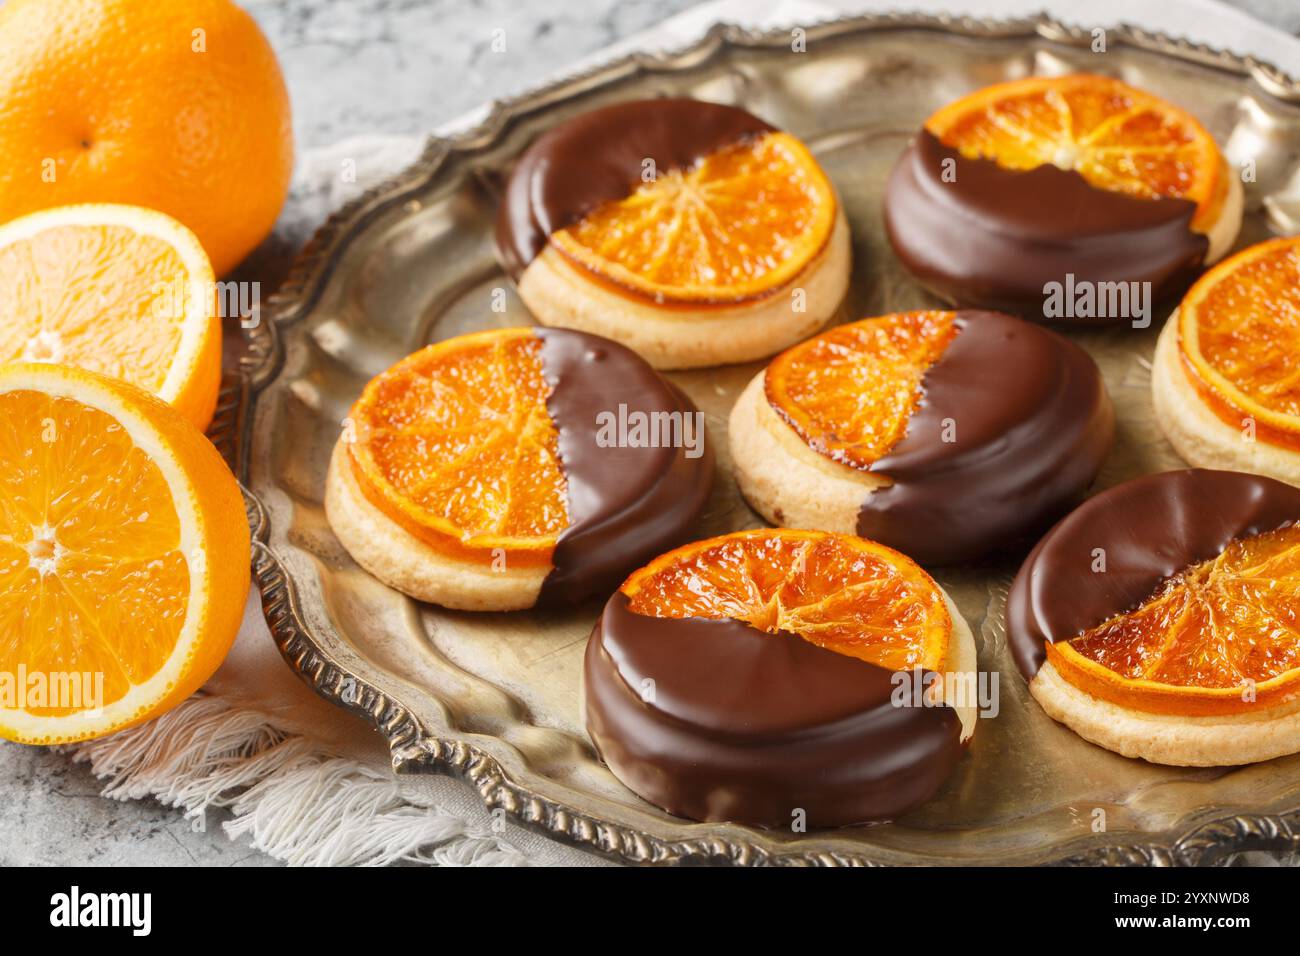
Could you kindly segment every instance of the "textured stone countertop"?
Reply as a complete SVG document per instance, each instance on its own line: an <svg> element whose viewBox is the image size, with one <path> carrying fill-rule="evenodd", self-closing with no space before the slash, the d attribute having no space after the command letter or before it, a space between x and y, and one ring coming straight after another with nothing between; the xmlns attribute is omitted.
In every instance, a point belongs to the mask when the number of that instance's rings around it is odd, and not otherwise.
<svg viewBox="0 0 1300 956"><path fill-rule="evenodd" d="M493 98L520 91L573 62L693 5L691 0L592 0L563 4L548 0L239 0L256 17L277 52L291 90L298 147L303 151L361 133L418 133L427 131ZM80 864L103 865L275 865L275 860L226 838L213 814L200 831L177 812L150 801L115 802L99 797L101 786L84 766L73 766L67 757L37 748L0 744L0 865ZM1292 0L1237 0L1232 4L1290 32L1300 32L1300 7ZM492 51L493 30L505 30L505 53Z"/></svg>

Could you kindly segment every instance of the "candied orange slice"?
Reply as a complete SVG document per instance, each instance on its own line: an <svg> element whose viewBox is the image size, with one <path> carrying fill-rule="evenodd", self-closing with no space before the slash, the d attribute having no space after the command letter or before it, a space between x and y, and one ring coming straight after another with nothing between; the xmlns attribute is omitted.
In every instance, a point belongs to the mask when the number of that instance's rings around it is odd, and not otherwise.
<svg viewBox="0 0 1300 956"><path fill-rule="evenodd" d="M1295 357L1300 354L1300 237L1286 237L1255 245L1218 264L1199 279L1189 291L1178 309L1179 351L1186 374L1199 395L1225 423L1238 430L1253 420L1257 439L1300 450L1300 368Z"/></svg>
<svg viewBox="0 0 1300 956"><path fill-rule="evenodd" d="M96 737L155 717L188 697L217 670L238 632L249 584L249 531L239 487L211 443L173 408L133 385L73 367L16 363L0 368L0 736L27 743L49 744Z"/></svg>
<svg viewBox="0 0 1300 956"><path fill-rule="evenodd" d="M1217 217L1227 190L1227 173L1215 141L1193 116L1161 99L1110 78L1087 74L1053 77L1032 77L983 88L933 113L925 125L935 136L967 157L990 159L1007 168L1024 170L1047 164L1076 171L1094 187L1144 198L1183 198L1198 205L1191 227L1205 233Z"/></svg>
<svg viewBox="0 0 1300 956"><path fill-rule="evenodd" d="M834 328L785 351L770 363L765 373L765 394L770 405L813 450L854 468L867 469L894 446L906 432L908 420L920 401L922 376L936 362L956 334L955 312L915 311L870 318Z"/></svg>
<svg viewBox="0 0 1300 956"><path fill-rule="evenodd" d="M1300 524L1232 542L1218 557L1189 567L1163 582L1149 599L1132 612L1120 614L1068 642L1048 643L1047 657L1067 681L1097 697L1141 711L1190 715L1221 715L1241 713L1291 700L1300 692Z"/></svg>
<svg viewBox="0 0 1300 956"><path fill-rule="evenodd" d="M621 588L633 612L653 617L734 619L769 633L787 631L819 646L893 670L923 668L943 672L953 625L943 593L925 571L901 553L862 538L826 532L785 529L759 529L738 532L690 544L662 555L630 576Z"/></svg>
<svg viewBox="0 0 1300 956"><path fill-rule="evenodd" d="M558 535L568 524L566 485L559 459L558 435L545 404L550 388L543 375L540 340L531 329L520 328L474 333L435 344L414 353L373 379L353 406L345 435L354 474L367 500L415 536L448 555L485 563L503 555L519 566L549 563Z"/></svg>
<svg viewBox="0 0 1300 956"><path fill-rule="evenodd" d="M549 241L568 259L620 289L661 303L726 304L762 298L778 291L795 279L821 251L832 233L837 212L836 197L828 179L804 144L786 133L771 133L712 152L689 169L660 171L654 181L642 185L624 200L602 204L579 222L552 235Z"/></svg>

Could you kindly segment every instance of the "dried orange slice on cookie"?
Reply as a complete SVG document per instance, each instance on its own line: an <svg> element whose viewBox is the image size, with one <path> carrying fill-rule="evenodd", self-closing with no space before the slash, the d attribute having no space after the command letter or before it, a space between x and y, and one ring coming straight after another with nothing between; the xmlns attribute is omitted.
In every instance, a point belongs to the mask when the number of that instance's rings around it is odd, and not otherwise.
<svg viewBox="0 0 1300 956"><path fill-rule="evenodd" d="M1180 455L1193 465L1253 471L1300 485L1300 379L1294 366L1300 339L1295 317L1300 311L1300 238L1288 237L1251 246L1210 270L1191 288L1162 331L1153 365L1153 398L1158 421Z"/></svg>
<svg viewBox="0 0 1300 956"><path fill-rule="evenodd" d="M1078 74L1021 79L978 90L934 112L896 166L886 190L885 212L888 235L905 266L927 287L956 304L1008 309L1035 320L1079 322L1149 322L1151 303L1182 291L1202 266L1221 258L1232 245L1242 219L1242 188L1212 137L1193 115L1168 102L1112 78ZM1110 283L1133 284L1122 301L1109 296Z"/></svg>
<svg viewBox="0 0 1300 956"><path fill-rule="evenodd" d="M686 99L658 99L618 104L572 118L544 135L522 155L507 187L498 221L497 237L501 260L517 282L522 299L541 323L585 330L628 344L657 368L683 368L737 362L772 354L821 326L836 309L848 286L849 232L831 182L803 142L736 108Z"/></svg>
<svg viewBox="0 0 1300 956"><path fill-rule="evenodd" d="M90 204L61 207L24 216L0 226L0 296L6 304L6 318L0 329L0 361L34 361L73 365L113 376L139 386L169 402L202 431L209 424L216 405L221 373L221 332L213 270L198 239L180 223L157 211L126 205Z"/></svg>
<svg viewBox="0 0 1300 956"><path fill-rule="evenodd" d="M701 417L689 400L628 349L598 337L568 330L518 328L474 333L427 346L373 379L353 406L330 463L325 504L330 525L355 559L384 582L414 597L461 610L509 610L530 607L540 601L575 601L609 590L630 567L682 537L703 506L711 487L713 467Z"/></svg>
<svg viewBox="0 0 1300 956"><path fill-rule="evenodd" d="M1008 636L1018 663L1043 709L1088 739L1125 755L1175 765L1236 765L1300 751L1300 524L1300 489L1260 476L1224 471L1190 470L1146 476L1113 488L1086 502L1043 539L1020 570L1008 601Z"/></svg>
<svg viewBox="0 0 1300 956"><path fill-rule="evenodd" d="M55 365L13 364L0 368L0 669L0 735L24 743L52 744L100 736L161 714L197 690L222 662L238 631L249 583L249 532L239 488L211 443L175 410L137 387L95 373Z"/></svg>
<svg viewBox="0 0 1300 956"><path fill-rule="evenodd" d="M788 826L802 818L811 826L834 826L897 816L929 800L951 772L976 727L975 650L970 630L947 595L918 565L896 551L858 537L815 531L760 528L696 542L662 555L631 575L609 600L588 644L583 671L587 731L614 774L641 797L673 813L699 820L726 820L770 827Z"/></svg>
<svg viewBox="0 0 1300 956"><path fill-rule="evenodd" d="M966 310L894 313L836 327L782 353L751 381L732 410L729 433L736 478L743 496L758 513L774 524L857 534L883 542L928 565L970 561L1037 534L1073 504L1095 478L1112 442L1114 413L1096 365L1081 348L1053 332L1002 313Z"/></svg>

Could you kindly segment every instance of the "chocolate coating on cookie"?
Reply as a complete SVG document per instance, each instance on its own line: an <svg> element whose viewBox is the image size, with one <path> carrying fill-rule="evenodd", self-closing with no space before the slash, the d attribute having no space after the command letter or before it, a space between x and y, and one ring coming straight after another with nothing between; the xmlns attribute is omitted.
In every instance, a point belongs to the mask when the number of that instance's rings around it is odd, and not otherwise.
<svg viewBox="0 0 1300 956"><path fill-rule="evenodd" d="M497 217L496 240L501 265L516 281L530 262L542 251L552 233L572 225L603 203L624 199L642 184L646 160L652 160L657 171L688 168L709 153L773 130L768 124L739 108L684 98L665 98L618 103L575 116L541 136L523 153L509 179Z"/></svg>
<svg viewBox="0 0 1300 956"><path fill-rule="evenodd" d="M1010 170L989 159L967 158L923 128L899 159L889 179L884 201L885 226L892 246L906 268L927 288L958 305L1006 310L1036 321L1044 320L1045 285L1074 276L1074 283L1151 282L1152 301L1164 300L1184 290L1205 261L1209 239L1189 228L1197 206L1189 200L1174 198L1143 199L1094 187L1078 173L1047 164L1028 170ZM1093 320L1125 323L1125 317Z"/></svg>
<svg viewBox="0 0 1300 956"><path fill-rule="evenodd" d="M869 469L891 480L891 485L869 492L858 516L857 533L897 548L922 563L943 564L972 560L1040 532L1078 500L1094 480L1113 442L1114 412L1096 363L1078 346L1052 331L1000 313L962 310L956 314L957 333L936 363L923 375L921 402L909 419L905 435Z"/></svg>
<svg viewBox="0 0 1300 956"><path fill-rule="evenodd" d="M539 604L556 605L609 594L631 570L689 537L708 498L714 477L714 453L695 405L632 350L605 338L571 330L540 328L542 371L551 389L545 404L558 433L559 458L565 475L569 523L559 537L553 556L553 569L543 582ZM644 443L612 441L602 416L647 421ZM664 443L664 439L692 439L694 450L683 441Z"/></svg>
<svg viewBox="0 0 1300 956"><path fill-rule="evenodd" d="M1192 469L1142 476L1097 494L1069 514L1044 537L1025 560L1011 587L1006 610L1008 641L1018 667L1027 680L1032 679L1046 659L1045 642L1067 641L1117 615L1133 610L1153 594L1162 581L1196 563L1217 557L1234 539L1270 531L1300 519L1300 489L1266 477L1234 472ZM1094 570L1103 556L1105 571Z"/></svg>
<svg viewBox="0 0 1300 956"><path fill-rule="evenodd" d="M958 713L946 704L918 705L911 674L898 687L892 671L814 645L791 633L769 634L735 620L657 618L634 613L621 590L610 599L588 642L584 666L587 729L603 759L632 791L671 813L697 820L724 820L768 827L789 827L794 809L804 809L810 826L837 826L895 817L929 799L948 776L964 750ZM653 696L642 693L652 679Z"/></svg>

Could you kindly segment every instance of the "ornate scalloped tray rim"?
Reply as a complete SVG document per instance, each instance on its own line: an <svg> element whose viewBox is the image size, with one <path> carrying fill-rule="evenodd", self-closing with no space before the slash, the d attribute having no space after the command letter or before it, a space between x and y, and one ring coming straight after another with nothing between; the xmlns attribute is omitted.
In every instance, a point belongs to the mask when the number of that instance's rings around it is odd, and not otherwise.
<svg viewBox="0 0 1300 956"><path fill-rule="evenodd" d="M725 863L740 865L877 865L888 860L753 837L666 840L597 819L516 785L499 761L465 741L429 734L400 700L351 674L321 646L306 627L293 582L270 546L268 517L260 500L245 487L244 492L253 537L252 569L270 631L288 665L320 696L370 722L388 740L396 773L442 773L461 777L474 786L489 809L503 808L516 821L555 839L629 862L650 864ZM329 217L300 252L283 284L268 302L267 319L249 332L249 350L241 361L239 389L247 402L238 418L231 461L241 478L247 476L247 440L253 400L280 372L284 356L278 329L303 317L315 303L325 276L354 231L434 178L451 154L471 152L494 140L513 119L614 81L703 62L729 47L749 49L788 44L789 29L755 31L730 24L716 24L697 42L674 52L632 54L593 67L514 98L494 101L484 121L448 138L431 137L420 159L406 170L365 192ZM1277 814L1208 814L1177 832L1136 843L1125 842L1124 834L1082 838L1059 846L1020 853L1001 862L1016 864L1099 865L1192 865L1212 863L1243 850L1300 851L1300 807ZM1090 44L1093 30L1046 17L1003 20L892 12L826 21L805 27L809 41L874 31L925 30L977 38L1036 38L1076 47ZM1123 24L1107 30L1107 40L1249 77L1270 95L1287 103L1300 103L1300 81L1273 65L1250 57Z"/></svg>

